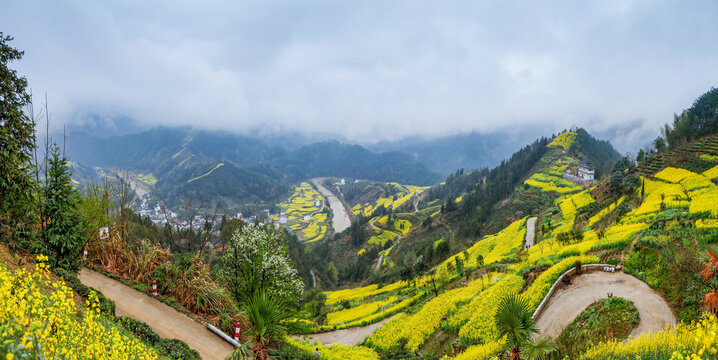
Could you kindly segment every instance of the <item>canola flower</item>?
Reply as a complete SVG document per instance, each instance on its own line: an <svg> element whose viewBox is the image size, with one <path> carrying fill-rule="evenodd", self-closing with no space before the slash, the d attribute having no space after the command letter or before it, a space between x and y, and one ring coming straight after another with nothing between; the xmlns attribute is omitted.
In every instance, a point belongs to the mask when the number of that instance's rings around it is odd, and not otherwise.
<svg viewBox="0 0 718 360"><path fill-rule="evenodd" d="M670 167L666 167L666 168L654 175L654 177L671 183L678 183L684 179L696 174L686 169Z"/></svg>
<svg viewBox="0 0 718 360"><path fill-rule="evenodd" d="M377 312L373 314L353 321L341 326L337 327L338 329L351 327L356 326L361 326L379 321L384 319L405 309L418 301L424 294L419 294L414 296L413 296L399 302L386 308L384 312Z"/></svg>
<svg viewBox="0 0 718 360"><path fill-rule="evenodd" d="M424 343L436 330L439 326L443 317L456 309L458 304L470 300L480 293L485 284L480 280L474 280L466 286L450 290L440 294L425 304L416 314L409 316L405 316L391 321L392 325L391 329L388 333L379 329L367 342L373 344L381 349L385 351L394 346L397 346L402 339L407 340L405 348L410 351L417 351ZM395 331L398 327L402 331Z"/></svg>
<svg viewBox="0 0 718 360"><path fill-rule="evenodd" d="M623 196L622 196L616 201L600 211L589 219L589 226L591 226L602 219L605 216L617 208L625 199L625 195Z"/></svg>
<svg viewBox="0 0 718 360"><path fill-rule="evenodd" d="M294 188L294 191L287 201L279 204L280 209L287 214L288 225L292 230L300 232L304 241L313 242L321 239L325 236L327 229L327 215L320 212L322 207L316 207L314 202L323 200L323 196L307 182L303 182ZM304 215L312 215L309 221L304 220Z"/></svg>
<svg viewBox="0 0 718 360"><path fill-rule="evenodd" d="M505 337L493 342L486 344L474 345L469 347L464 351L456 356L452 358L447 357L443 357L442 360L470 360L483 359L494 358L503 348L505 344Z"/></svg>
<svg viewBox="0 0 718 360"><path fill-rule="evenodd" d="M473 343L477 342L485 344L497 340L498 334L494 320L494 315L501 299L510 294L516 293L520 290L524 283L523 278L515 275L506 275L503 279L484 292L467 306L462 307L460 312L454 315L455 319L449 319L448 326L454 327L462 322L465 315L471 315L459 331L459 336L464 343Z"/></svg>
<svg viewBox="0 0 718 360"><path fill-rule="evenodd" d="M359 288L353 288L324 293L327 295L326 304L331 305L346 300L360 299L377 295L387 292L393 292L403 288L407 285L403 282L399 281L394 283L388 284L382 287L376 284L371 285Z"/></svg>
<svg viewBox="0 0 718 360"><path fill-rule="evenodd" d="M718 321L714 315L705 313L698 322L691 324L678 324L675 329L665 329L655 334L643 334L632 340L622 342L614 340L594 346L583 355L582 359L610 360L635 359L660 359L683 360L718 359Z"/></svg>
<svg viewBox="0 0 718 360"><path fill-rule="evenodd" d="M559 276L573 267L578 260L583 264L599 263L599 258L596 256L573 256L564 259L551 267L538 276L531 286L525 291L524 296L528 299L532 309L536 308L547 294L549 290Z"/></svg>
<svg viewBox="0 0 718 360"><path fill-rule="evenodd" d="M552 142L547 145L548 148L555 147L560 147L567 151L569 150L570 146L574 143L577 133L573 132L564 132L555 138Z"/></svg>
<svg viewBox="0 0 718 360"><path fill-rule="evenodd" d="M320 343L310 343L299 340L295 340L290 337L285 338L286 343L293 347L303 350L305 352L314 356L316 348L320 351L319 359L330 360L378 360L379 358L378 354L373 350L364 346L349 346L337 343L332 344L330 348Z"/></svg>
<svg viewBox="0 0 718 360"><path fill-rule="evenodd" d="M38 255L36 268L30 271L23 269L11 271L0 265L0 332L4 340L0 345L0 354L6 359L19 358L40 359L44 358L73 359L158 359L155 351L136 339L124 336L118 328L105 325L101 321L99 303L95 294L91 293L86 309L78 316L71 289L62 282L51 281L49 274L46 256Z"/></svg>
<svg viewBox="0 0 718 360"><path fill-rule="evenodd" d="M364 304L351 308L327 314L327 322L329 325L333 325L350 322L359 319L366 317L379 311L384 307L395 302L399 298L396 296L392 296L385 300Z"/></svg>
<svg viewBox="0 0 718 360"><path fill-rule="evenodd" d="M718 165L702 173L702 175L709 179L714 179L718 178Z"/></svg>
<svg viewBox="0 0 718 360"><path fill-rule="evenodd" d="M491 273L485 276L485 284L486 288L483 293L476 297L468 303L460 307L450 315L446 322L441 326L445 329L454 332L456 332L473 317L482 312L487 311L485 306L490 305L487 301L495 298L505 291L503 288L520 289L524 282L520 276L509 274L503 274L499 275L495 273Z"/></svg>

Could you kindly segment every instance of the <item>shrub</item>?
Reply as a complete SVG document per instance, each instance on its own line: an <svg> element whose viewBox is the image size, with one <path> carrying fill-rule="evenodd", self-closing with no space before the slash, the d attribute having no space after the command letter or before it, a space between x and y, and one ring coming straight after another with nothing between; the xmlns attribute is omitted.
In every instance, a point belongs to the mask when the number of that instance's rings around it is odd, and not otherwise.
<svg viewBox="0 0 718 360"><path fill-rule="evenodd" d="M117 317L116 322L133 334L142 340L152 345L156 345L162 338L148 325L140 321L127 317Z"/></svg>
<svg viewBox="0 0 718 360"><path fill-rule="evenodd" d="M155 345L156 349L161 355L165 355L173 359L186 360L201 360L199 353L195 350L191 349L187 344L180 340L176 339L162 339Z"/></svg>

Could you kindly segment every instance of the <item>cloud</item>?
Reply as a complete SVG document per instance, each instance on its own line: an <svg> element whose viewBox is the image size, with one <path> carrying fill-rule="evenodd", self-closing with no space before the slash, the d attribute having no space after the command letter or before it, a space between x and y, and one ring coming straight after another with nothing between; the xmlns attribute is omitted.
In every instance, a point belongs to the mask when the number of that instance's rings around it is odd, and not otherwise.
<svg viewBox="0 0 718 360"><path fill-rule="evenodd" d="M427 3L413 1L311 2L273 1L152 1L97 2L93 1L14 2L6 5L0 17L5 33L17 37L14 45L26 51L25 59L15 66L26 76L36 93L47 91L55 120L78 124L98 118L131 118L144 125L181 125L237 131L261 128L335 132L356 140L394 139L414 135L433 136L471 130L492 131L537 124L545 126L547 134L574 124L612 135L624 152L644 145L634 143L667 121L716 83L718 48L709 46L718 30L718 4L711 2L616 1L527 3L523 1Z"/></svg>

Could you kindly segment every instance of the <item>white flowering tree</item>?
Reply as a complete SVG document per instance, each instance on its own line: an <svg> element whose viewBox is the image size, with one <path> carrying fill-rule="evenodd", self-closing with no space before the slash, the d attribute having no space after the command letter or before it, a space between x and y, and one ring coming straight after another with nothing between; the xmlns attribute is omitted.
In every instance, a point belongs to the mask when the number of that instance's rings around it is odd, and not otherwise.
<svg viewBox="0 0 718 360"><path fill-rule="evenodd" d="M280 234L273 230L265 230L256 225L247 225L236 230L230 240L225 243L225 248L222 258L221 276L236 300L240 303L245 303L251 300L257 294L264 290L269 296L294 304L303 292L303 285L289 259L287 243Z"/></svg>

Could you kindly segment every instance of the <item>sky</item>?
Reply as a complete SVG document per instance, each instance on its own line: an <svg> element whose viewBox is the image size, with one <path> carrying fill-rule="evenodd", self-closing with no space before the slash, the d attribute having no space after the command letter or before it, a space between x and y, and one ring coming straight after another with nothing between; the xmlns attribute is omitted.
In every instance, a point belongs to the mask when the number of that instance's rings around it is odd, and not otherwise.
<svg viewBox="0 0 718 360"><path fill-rule="evenodd" d="M11 65L27 78L38 104L46 92L54 123L91 126L97 121L113 123L131 118L136 126L178 125L237 132L256 130L336 133L352 141L392 140L415 135L433 137L472 131L501 132L528 126L546 127L545 136L570 126L580 126L611 140L621 152L635 151L658 134L658 129L718 82L718 1L569 0L563 1L269 1L163 1L159 0L87 1L4 1L0 13L0 31L15 38L11 45L26 52L22 61Z"/></svg>

